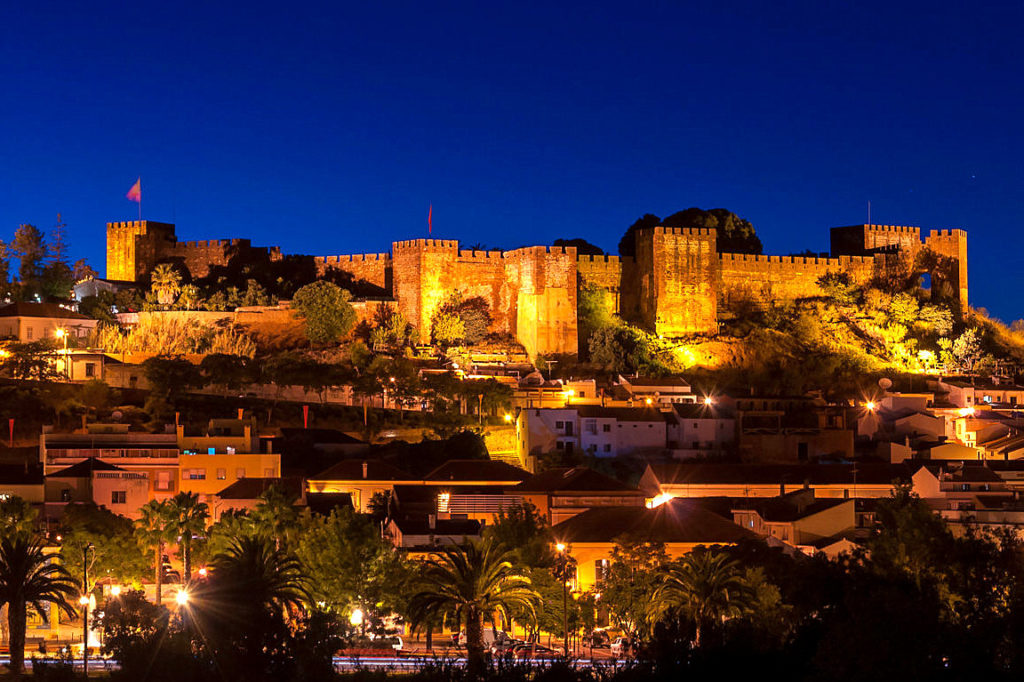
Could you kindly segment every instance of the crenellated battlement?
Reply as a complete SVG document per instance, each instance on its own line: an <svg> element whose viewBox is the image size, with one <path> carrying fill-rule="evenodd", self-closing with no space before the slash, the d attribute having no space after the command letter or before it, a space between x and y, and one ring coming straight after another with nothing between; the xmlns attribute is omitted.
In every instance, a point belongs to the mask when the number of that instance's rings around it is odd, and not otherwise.
<svg viewBox="0 0 1024 682"><path fill-rule="evenodd" d="M457 251L459 242L455 240L427 239L416 239L412 240L405 240L393 242L392 246L393 250L404 249L404 250L413 249L440 250L453 250Z"/></svg>
<svg viewBox="0 0 1024 682"><path fill-rule="evenodd" d="M713 228L695 228L657 226L652 228L644 228L638 232L650 232L657 235L658 234L697 237L715 237L717 234L717 230Z"/></svg>
<svg viewBox="0 0 1024 682"><path fill-rule="evenodd" d="M962 229L943 229L939 230L930 230L928 234L928 238L949 237L961 238L966 239L967 235L966 231Z"/></svg>
<svg viewBox="0 0 1024 682"><path fill-rule="evenodd" d="M620 265L624 262L632 262L632 258L607 254L605 255L578 255L577 259L579 263L596 264Z"/></svg>
<svg viewBox="0 0 1024 682"><path fill-rule="evenodd" d="M314 261L317 265L334 266L356 263L386 261L388 263L391 259L391 255L386 253L371 253L367 254L357 254L326 256L318 256L314 257Z"/></svg>
<svg viewBox="0 0 1024 682"><path fill-rule="evenodd" d="M482 251L474 250L459 250L458 257L460 262L483 262L502 261L505 257L505 253L499 250Z"/></svg>
<svg viewBox="0 0 1024 682"><path fill-rule="evenodd" d="M915 226L879 225L875 224L866 224L862 227L874 232L888 232L909 234L920 235L922 228Z"/></svg>

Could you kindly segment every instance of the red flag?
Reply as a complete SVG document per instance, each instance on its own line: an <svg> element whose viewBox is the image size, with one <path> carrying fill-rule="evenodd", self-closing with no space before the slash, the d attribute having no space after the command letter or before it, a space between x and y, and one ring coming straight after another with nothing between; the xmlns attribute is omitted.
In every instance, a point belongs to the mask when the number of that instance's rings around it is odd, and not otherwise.
<svg viewBox="0 0 1024 682"><path fill-rule="evenodd" d="M428 214L428 234L432 234L432 203L429 207Z"/></svg>
<svg viewBox="0 0 1024 682"><path fill-rule="evenodd" d="M141 203L141 177L133 185L127 193L126 198L132 201L136 202Z"/></svg>

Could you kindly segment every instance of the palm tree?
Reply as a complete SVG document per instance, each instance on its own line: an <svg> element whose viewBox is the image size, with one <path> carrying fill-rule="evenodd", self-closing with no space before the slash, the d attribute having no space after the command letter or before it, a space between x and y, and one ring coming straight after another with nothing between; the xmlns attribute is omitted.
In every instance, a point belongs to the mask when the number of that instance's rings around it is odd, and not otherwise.
<svg viewBox="0 0 1024 682"><path fill-rule="evenodd" d="M722 552L698 551L689 554L679 561L669 565L663 571L663 581L654 592L651 601L652 617L657 618L670 611L676 611L686 615L693 620L695 627L694 645L699 647L704 633L711 627L731 617L739 616L746 612L750 602L750 590L738 563Z"/></svg>
<svg viewBox="0 0 1024 682"><path fill-rule="evenodd" d="M45 622L48 618L48 610L44 604L54 604L69 616L73 616L76 612L69 599L78 592L78 587L64 567L56 562L56 556L45 554L43 539L26 532L15 532L0 539L0 603L8 605L8 619L10 654L10 669L15 675L20 674L24 667L24 653L27 610L29 605Z"/></svg>
<svg viewBox="0 0 1024 682"><path fill-rule="evenodd" d="M182 491L169 500L166 508L169 519L169 529L171 533L177 536L182 552L184 575L186 581L191 581L191 546L194 535L203 533L206 529L206 523L209 518L209 510L208 505L199 501L199 494Z"/></svg>
<svg viewBox="0 0 1024 682"><path fill-rule="evenodd" d="M163 559L165 546L176 537L173 533L173 521L168 500L151 500L140 508L140 517L136 522L136 532L141 542L146 546L155 549L156 604L160 604L162 599L163 569Z"/></svg>
<svg viewBox="0 0 1024 682"><path fill-rule="evenodd" d="M275 549L280 550L293 535L296 529L298 520L298 513L294 505L294 497L289 495L277 485L272 485L259 496L259 501L251 515L256 532L273 539Z"/></svg>
<svg viewBox="0 0 1024 682"><path fill-rule="evenodd" d="M174 302L175 298L181 289L181 275L174 269L173 265L166 263L162 263L155 266L151 274L151 282L152 290L156 293L158 301L161 305L168 305Z"/></svg>
<svg viewBox="0 0 1024 682"><path fill-rule="evenodd" d="M439 617L446 618L450 615L465 628L468 658L468 670L471 677L479 675L484 667L483 621L487 617L493 625L496 613L507 621L511 611L525 612L534 617L540 596L530 585L530 579L515 568L509 560L512 552L488 538L483 540L445 548L425 562L422 569L422 588L410 598L408 611L415 628L429 624Z"/></svg>
<svg viewBox="0 0 1024 682"><path fill-rule="evenodd" d="M256 535L234 539L226 551L215 556L209 564L211 590L223 593L237 593L247 604L259 607L281 615L291 611L301 609L303 604L309 601L308 580L299 561L292 554L276 548L271 538Z"/></svg>

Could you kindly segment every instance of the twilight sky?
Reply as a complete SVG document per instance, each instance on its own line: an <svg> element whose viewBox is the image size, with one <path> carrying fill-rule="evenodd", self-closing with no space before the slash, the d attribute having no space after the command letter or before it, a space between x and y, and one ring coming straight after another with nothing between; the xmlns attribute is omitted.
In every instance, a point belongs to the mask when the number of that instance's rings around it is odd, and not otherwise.
<svg viewBox="0 0 1024 682"><path fill-rule="evenodd" d="M1024 3L760 2L463 2L44 2L7 3L0 14L0 240L24 221L49 229L61 211L75 257L85 257L103 273L104 222L136 218L136 206L123 196L141 174L144 218L174 222L182 240L241 237L300 253L329 254L388 251L392 240L425 236L428 204L434 206L434 236L505 248L580 236L613 252L624 229L643 212L665 215L690 206L728 208L753 222L769 254L828 249L829 226L864 222L869 199L873 222L969 230L971 302L1008 321L1024 316L1013 282L1024 263L1024 233L1019 222L1024 195L1024 61L1019 54Z"/></svg>

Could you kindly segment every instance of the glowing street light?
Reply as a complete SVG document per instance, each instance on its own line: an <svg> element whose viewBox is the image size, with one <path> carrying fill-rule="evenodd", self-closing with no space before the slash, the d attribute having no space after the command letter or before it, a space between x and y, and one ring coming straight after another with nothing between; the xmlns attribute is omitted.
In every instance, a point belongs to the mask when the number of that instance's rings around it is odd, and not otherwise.
<svg viewBox="0 0 1024 682"><path fill-rule="evenodd" d="M873 412L876 408L876 403L872 401L868 401L865 403L865 407L869 412Z"/></svg>
<svg viewBox="0 0 1024 682"><path fill-rule="evenodd" d="M187 605L190 599L190 596L188 592L184 590L179 590L176 594L175 598L178 605L183 606Z"/></svg>
<svg viewBox="0 0 1024 682"><path fill-rule="evenodd" d="M364 619L364 615L362 610L358 608L354 608L351 613L349 620L351 625L358 627L362 625Z"/></svg>
<svg viewBox="0 0 1024 682"><path fill-rule="evenodd" d="M503 418L506 423L511 423L512 421L512 415L508 413L505 413Z"/></svg>
<svg viewBox="0 0 1024 682"><path fill-rule="evenodd" d="M119 597L121 593L121 587L118 585L113 585L110 589L110 593L112 597Z"/></svg>
<svg viewBox="0 0 1024 682"><path fill-rule="evenodd" d="M566 544L560 542L556 544L556 550L560 553L564 553L566 549Z"/></svg>
<svg viewBox="0 0 1024 682"><path fill-rule="evenodd" d="M710 396L706 396L703 400L704 405L707 406L711 406L715 403L714 402L713 398Z"/></svg>

